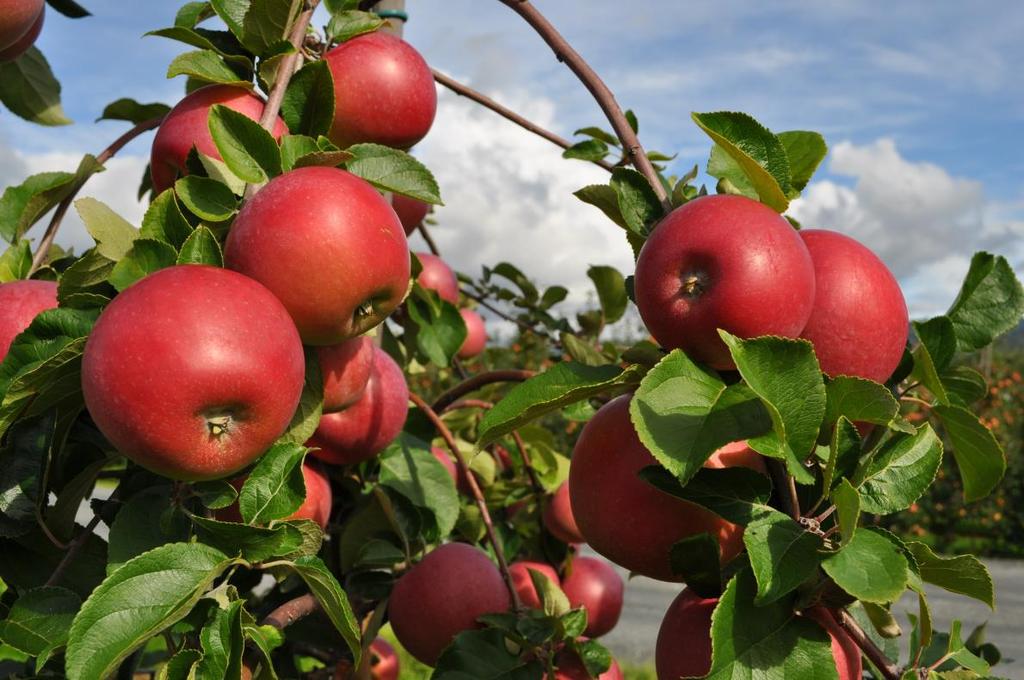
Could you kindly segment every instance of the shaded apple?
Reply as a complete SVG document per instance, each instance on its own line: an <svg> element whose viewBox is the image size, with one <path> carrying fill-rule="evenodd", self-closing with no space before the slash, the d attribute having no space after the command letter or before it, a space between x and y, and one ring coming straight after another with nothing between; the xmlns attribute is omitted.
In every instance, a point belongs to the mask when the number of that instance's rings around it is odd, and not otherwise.
<svg viewBox="0 0 1024 680"><path fill-rule="evenodd" d="M225 265L259 281L270 289L289 311L306 345L333 345L360 334L381 323L401 302L409 288L410 260L405 234L392 208L370 183L345 171L328 167L302 167L274 178L243 206L232 226L225 248Z"/></svg>
<svg viewBox="0 0 1024 680"><path fill-rule="evenodd" d="M715 195L694 199L674 210L657 225L643 247L636 263L635 284L636 303L645 325L659 344L668 349L682 348L688 355L717 369L734 369L733 361L717 330L722 329L742 338L770 335L797 337L804 328L811 313L815 292L814 268L806 248L792 226L770 207L745 197L733 195Z"/></svg>
<svg viewBox="0 0 1024 680"><path fill-rule="evenodd" d="M372 680L399 680L399 658L393 646L382 638L377 637L370 645L369 651L370 676ZM350 666L343 664L339 664L334 675L335 680L351 680L352 676Z"/></svg>
<svg viewBox="0 0 1024 680"><path fill-rule="evenodd" d="M323 380L324 399L323 406L324 413L342 410L357 402L363 394L370 376L374 355L372 338L361 336L343 342L337 345L318 347L317 351Z"/></svg>
<svg viewBox="0 0 1024 680"><path fill-rule="evenodd" d="M480 315L473 310L465 309L461 309L460 312L467 329L467 333L466 337L458 351L458 357L465 359L472 358L482 353L486 346L487 336L484 321Z"/></svg>
<svg viewBox="0 0 1024 680"><path fill-rule="evenodd" d="M445 468L455 483L457 491L461 494L467 497L472 497L472 491L466 476L448 452L440 447L432 446L430 451L433 455Z"/></svg>
<svg viewBox="0 0 1024 680"><path fill-rule="evenodd" d="M542 516L543 523L549 532L559 540L568 544L585 544L586 540L580 530L574 517L570 496L570 489L569 480L561 484L546 504Z"/></svg>
<svg viewBox="0 0 1024 680"><path fill-rule="evenodd" d="M305 486L306 494L305 500L296 511L284 519L290 520L305 519L315 521L322 529L326 529L332 506L332 494L329 480L317 464L309 461L304 461L301 468ZM216 511L215 516L217 520L233 522L243 522L237 500L234 504ZM231 481L232 486L239 492L248 476L242 476Z"/></svg>
<svg viewBox="0 0 1024 680"><path fill-rule="evenodd" d="M485 614L506 612L511 605L510 598L499 570L481 549L462 543L448 543L435 549L399 579L389 598L388 611L392 627L398 640L415 658L431 666L459 632L479 627L477 618Z"/></svg>
<svg viewBox="0 0 1024 680"><path fill-rule="evenodd" d="M286 429L296 409L304 380L304 356L299 336L284 307L266 288L249 278L224 269L202 265L182 265L159 270L122 291L102 312L85 346L82 364L82 385L86 407L98 427L119 452L145 468L171 478L188 481L215 479L235 473L263 454Z"/></svg>
<svg viewBox="0 0 1024 680"><path fill-rule="evenodd" d="M315 448L312 455L326 462L334 464L350 464L370 459L385 449L394 439L404 426L408 410L409 394L403 371L385 351L374 346L371 373L362 397L353 405L342 411L323 415L317 429L306 445Z"/></svg>
<svg viewBox="0 0 1024 680"><path fill-rule="evenodd" d="M25 330L40 312L57 307L57 284L51 281L31 280L18 280L0 284L0 362L4 359L15 337Z"/></svg>
<svg viewBox="0 0 1024 680"><path fill-rule="evenodd" d="M399 218L407 235L411 235L414 230L422 223L430 209L430 204L401 194L394 194L392 197L392 206Z"/></svg>
<svg viewBox="0 0 1024 680"><path fill-rule="evenodd" d="M529 560L520 560L509 564L509 571L513 585L522 604L527 607L535 609L542 609L541 599L535 588L529 570L540 572L557 586L561 586L561 582L555 569L550 564Z"/></svg>
<svg viewBox="0 0 1024 680"><path fill-rule="evenodd" d="M450 267L439 257L428 253L415 253L423 268L417 278L417 282L424 288L435 291L440 298L454 304L458 303L459 291L457 277Z"/></svg>
<svg viewBox="0 0 1024 680"><path fill-rule="evenodd" d="M555 680L594 680L588 673L578 654L564 647L556 656L555 663L557 669L555 673ZM596 680L624 680L624 676L618 663L612 658L609 669L596 678Z"/></svg>
<svg viewBox="0 0 1024 680"><path fill-rule="evenodd" d="M612 565L601 559L577 555L571 562L562 582L562 588L573 608L583 607L587 611L588 622L584 634L590 638L597 638L610 632L618 622L622 611L624 599L624 582Z"/></svg>
<svg viewBox="0 0 1024 680"><path fill-rule="evenodd" d="M35 43L42 31L45 15L45 7L42 0L0 0L0 46L7 45L0 50L0 62L12 61L18 58L28 50ZM18 38L8 44L3 37L9 29L12 33L19 27L23 12L38 6L38 14L27 30Z"/></svg>

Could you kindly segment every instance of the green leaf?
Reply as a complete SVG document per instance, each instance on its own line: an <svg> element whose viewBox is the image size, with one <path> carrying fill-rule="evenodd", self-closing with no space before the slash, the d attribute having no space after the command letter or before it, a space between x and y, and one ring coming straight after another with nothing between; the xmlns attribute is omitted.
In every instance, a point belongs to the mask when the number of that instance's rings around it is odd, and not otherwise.
<svg viewBox="0 0 1024 680"><path fill-rule="evenodd" d="M781 213L788 207L788 196L791 190L791 172L785 148L779 138L747 114L732 112L716 112L712 113L691 113L692 120L716 142L740 168L757 193L761 202Z"/></svg>
<svg viewBox="0 0 1024 680"><path fill-rule="evenodd" d="M9 242L19 238L39 219L74 191L77 186L92 174L104 170L93 155L87 155L82 158L75 173L57 172L43 173L30 176L20 185L6 188L0 201L0 236Z"/></svg>
<svg viewBox="0 0 1024 680"><path fill-rule="evenodd" d="M249 0L250 6L243 19L242 24L243 33L242 42L249 50L258 55L264 55L269 47L288 38L292 24L303 6L302 0Z"/></svg>
<svg viewBox="0 0 1024 680"><path fill-rule="evenodd" d="M569 600L561 588L547 577L544 573L528 567L528 572L535 590L541 601L544 613L550 616L562 616L572 609Z"/></svg>
<svg viewBox="0 0 1024 680"><path fill-rule="evenodd" d="M857 490L848 480L843 478L831 493L831 500L836 509L836 516L841 536L840 546L846 546L855 534L858 526L861 509L861 497Z"/></svg>
<svg viewBox="0 0 1024 680"><path fill-rule="evenodd" d="M813 483L813 477L803 464L814 448L826 408L826 392L819 365L811 344L807 341L775 337L766 337L744 340L720 330L721 334L743 379L765 404L773 423L773 432L749 440L749 446L764 454L785 460L790 474L800 483Z"/></svg>
<svg viewBox="0 0 1024 680"><path fill-rule="evenodd" d="M576 336L564 331L559 334L559 339L565 351L573 361L592 366L598 366L607 364L608 359L600 351L587 341L583 340Z"/></svg>
<svg viewBox="0 0 1024 680"><path fill-rule="evenodd" d="M0 536L9 537L21 536L31 531L36 522L37 507L41 506L45 500L44 471L49 459L49 452L53 444L54 428L54 414L49 414L37 419L19 421L13 425L2 449L3 464L0 468Z"/></svg>
<svg viewBox="0 0 1024 680"><path fill-rule="evenodd" d="M36 658L36 668L41 669L53 653L66 644L69 630L75 615L81 606L81 599L77 594L64 588L43 586L26 591L14 602L4 620L0 622L0 640L14 648Z"/></svg>
<svg viewBox="0 0 1024 680"><path fill-rule="evenodd" d="M173 543L164 545L129 561L107 578L83 604L71 627L66 654L66 670L69 680L90 680L106 677L138 647L158 632L174 624L188 613L210 585L234 560L211 547L200 544Z"/></svg>
<svg viewBox="0 0 1024 680"><path fill-rule="evenodd" d="M743 540L749 555L751 567L757 582L757 593L753 603L760 605L773 603L794 590L817 573L823 541L819 536L809 532L790 517L776 510L767 509L749 523L743 533Z"/></svg>
<svg viewBox="0 0 1024 680"><path fill-rule="evenodd" d="M163 486L141 492L132 497L118 512L111 526L108 541L108 555L107 574L111 573L128 561L150 550L168 543L187 541L190 533L188 520L180 513L173 510L171 503L171 487Z"/></svg>
<svg viewBox="0 0 1024 680"><path fill-rule="evenodd" d="M345 10L333 14L327 26L327 35L329 40L340 43L357 36L375 31L385 24L386 20L374 13L355 10Z"/></svg>
<svg viewBox="0 0 1024 680"><path fill-rule="evenodd" d="M858 478L863 510L870 513L887 514L906 509L924 493L934 480L942 460L942 442L927 423L913 435L901 434L888 441L874 455Z"/></svg>
<svg viewBox="0 0 1024 680"><path fill-rule="evenodd" d="M437 182L428 169L420 162L405 152L378 144L357 144L345 149L354 156L346 164L346 170L369 182L382 191L402 194L432 204L441 205L442 203Z"/></svg>
<svg viewBox="0 0 1024 680"><path fill-rule="evenodd" d="M217 222L228 220L237 211L238 203L231 189L221 182L208 178L193 176L187 176L175 181L175 192L184 204L186 208L202 219Z"/></svg>
<svg viewBox="0 0 1024 680"><path fill-rule="evenodd" d="M287 87L281 107L281 115L292 134L301 134L313 137L327 134L333 123L335 108L333 77L325 61L321 60L308 63L295 73Z"/></svg>
<svg viewBox="0 0 1024 680"><path fill-rule="evenodd" d="M572 362L562 362L550 369L512 388L492 409L488 410L478 427L478 446L485 446L525 424L555 410L559 410L568 405L607 392L617 390L636 383L639 379L640 370L635 366L625 370L613 365L594 367Z"/></svg>
<svg viewBox="0 0 1024 680"><path fill-rule="evenodd" d="M837 376L829 381L826 386L827 401L824 422L828 424L836 423L842 416L852 422L860 422L887 425L899 414L899 403L888 388L883 385L863 378L847 376Z"/></svg>
<svg viewBox="0 0 1024 680"><path fill-rule="evenodd" d="M164 242L179 250L192 233L193 228L184 217L177 203L174 191L169 190L161 193L152 201L144 216L138 237Z"/></svg>
<svg viewBox="0 0 1024 680"><path fill-rule="evenodd" d="M742 166L719 144L713 144L707 166L707 174L719 179L717 189L718 193L725 193L744 196L756 201L760 199L758 191L748 177Z"/></svg>
<svg viewBox="0 0 1024 680"><path fill-rule="evenodd" d="M162 118L169 112L171 107L162 103L155 103L143 104L129 98L120 98L106 106L98 120L121 120L130 122L136 125L145 121L157 118Z"/></svg>
<svg viewBox="0 0 1024 680"><path fill-rule="evenodd" d="M979 349L991 343L994 339L1017 326L1024 315L1024 288L1016 277L1012 268L1005 258L978 251L973 257L967 274L958 295L947 314L953 324L959 348L963 352Z"/></svg>
<svg viewBox="0 0 1024 680"><path fill-rule="evenodd" d="M670 549L670 565L673 573L682 577L688 588L692 589L703 597L718 597L722 589L722 581L720 559L720 546L717 538L706 532L702 532L676 542Z"/></svg>
<svg viewBox="0 0 1024 680"><path fill-rule="evenodd" d="M833 433L829 450L829 458L823 473L823 487L824 497L832 489L836 480L849 476L856 470L861 452L861 439L855 426L844 416L840 416Z"/></svg>
<svg viewBox="0 0 1024 680"><path fill-rule="evenodd" d="M102 202L92 198L82 198L75 201L75 207L87 230L97 244L96 250L101 255L113 261L119 260L131 250L133 242L139 235L139 231L127 221Z"/></svg>
<svg viewBox="0 0 1024 680"><path fill-rule="evenodd" d="M105 305L110 299L107 293L111 290L107 282L114 268L115 263L99 254L95 249L90 249L64 271L58 283L58 300L61 307L87 308Z"/></svg>
<svg viewBox="0 0 1024 680"><path fill-rule="evenodd" d="M600 128L591 126L578 129L573 133L574 136L581 135L585 135L602 141L613 146L620 146L620 141L615 135Z"/></svg>
<svg viewBox="0 0 1024 680"><path fill-rule="evenodd" d="M299 134L290 134L282 137L280 147L281 145L282 166L284 171L287 172L293 169L299 159L319 151L315 140L311 137Z"/></svg>
<svg viewBox="0 0 1024 680"><path fill-rule="evenodd" d="M437 539L450 534L458 518L459 502L454 483L445 468L431 453L429 445L403 432L380 456L380 472L379 483L403 496L417 507L427 510L435 519Z"/></svg>
<svg viewBox="0 0 1024 680"><path fill-rule="evenodd" d="M443 651L431 676L432 680L535 680L542 676L543 668L539 660L523 661L519 653L511 651L504 632L494 628L464 631L458 634L452 644Z"/></svg>
<svg viewBox="0 0 1024 680"><path fill-rule="evenodd" d="M216 680L240 677L244 644L244 638L241 618L243 601L236 600L229 603L225 609L213 608L209 620L200 633L200 639L204 655L196 666L196 680Z"/></svg>
<svg viewBox="0 0 1024 680"><path fill-rule="evenodd" d="M597 139L589 139L574 144L567 149L562 153L562 157L568 159L579 159L589 161L598 161L604 158L609 152L609 146L604 142Z"/></svg>
<svg viewBox="0 0 1024 680"><path fill-rule="evenodd" d="M289 522L280 522L269 528L216 520L192 515L190 517L196 529L197 536L203 543L213 547L229 555L237 556L251 563L256 563L275 558L286 558L302 549L305 537L300 529Z"/></svg>
<svg viewBox="0 0 1024 680"><path fill-rule="evenodd" d="M743 385L726 386L715 373L694 363L680 350L674 350L644 377L630 404L631 419L641 441L654 457L684 484L699 470L714 451L726 444L758 435L770 428L771 424L766 411L757 396Z"/></svg>
<svg viewBox="0 0 1024 680"><path fill-rule="evenodd" d="M207 18L213 17L215 13L208 0L199 0L197 1L187 2L179 8L175 18L174 25L189 28L193 28L201 21Z"/></svg>
<svg viewBox="0 0 1024 680"><path fill-rule="evenodd" d="M607 266L590 266L587 271L587 275L594 283L604 316L605 322L611 324L619 320L625 312L628 302L625 287L625 281L621 273L613 267Z"/></svg>
<svg viewBox="0 0 1024 680"><path fill-rule="evenodd" d="M756 582L750 570L744 568L729 582L712 616L711 633L713 656L710 672L706 677L710 680L724 680L738 678L753 680L775 680L783 678L813 678L817 680L839 680L828 634L818 625L805 617L796 616L792 602L787 599L760 606L755 604Z"/></svg>
<svg viewBox="0 0 1024 680"><path fill-rule="evenodd" d="M500 276L508 280L517 286L521 292L524 299L531 304L538 300L538 291L536 287L520 269L508 262L500 262L489 271L495 275Z"/></svg>
<svg viewBox="0 0 1024 680"><path fill-rule="evenodd" d="M788 131L776 134L785 149L790 171L793 188L798 192L803 190L826 155L828 150L824 139L820 133L809 131Z"/></svg>
<svg viewBox="0 0 1024 680"><path fill-rule="evenodd" d="M430 292L416 284L411 295L407 298L405 308L408 313L409 322L406 327L410 341L414 341L417 348L425 360L438 366L448 366L466 339L467 331L466 325L456 307L447 301L439 300L434 292Z"/></svg>
<svg viewBox="0 0 1024 680"><path fill-rule="evenodd" d="M603 184L585 186L572 194L582 201L598 208L617 225L626 230L630 229L619 207L618 195L612 186Z"/></svg>
<svg viewBox="0 0 1024 680"><path fill-rule="evenodd" d="M907 587L909 576L907 558L891 540L869 528L860 528L850 542L837 552L830 555L823 560L822 567L838 586L855 598L880 604L895 602Z"/></svg>
<svg viewBox="0 0 1024 680"><path fill-rule="evenodd" d="M952 445L952 452L961 475L965 502L973 502L985 497L992 491L1002 478L1006 468L1006 460L1004 451L992 432L972 413L966 409L958 406L934 406L933 411L940 419Z"/></svg>
<svg viewBox="0 0 1024 680"><path fill-rule="evenodd" d="M264 524L272 520L286 517L297 511L304 501L307 492L301 467L308 449L298 443L276 443L262 456L246 479L239 493L239 507L242 518L247 524Z"/></svg>
<svg viewBox="0 0 1024 680"><path fill-rule="evenodd" d="M0 62L0 100L11 112L28 121L47 126L67 125L73 122L65 116L60 99L61 85L54 76L46 59L36 46L32 46L18 58L12 61Z"/></svg>
<svg viewBox="0 0 1024 680"><path fill-rule="evenodd" d="M299 444L306 442L312 435L318 426L323 410L323 377L321 371L318 354L315 348L306 347L304 351L305 357L305 379L298 406L287 429L279 438L278 443L283 442Z"/></svg>
<svg viewBox="0 0 1024 680"><path fill-rule="evenodd" d="M155 680L197 680L196 673L196 667L201 660L203 655L198 649L183 649L172 656L167 663L158 673Z"/></svg>
<svg viewBox="0 0 1024 680"><path fill-rule="evenodd" d="M927 347L935 368L939 372L944 371L951 363L957 350L957 342L954 325L948 316L939 316L924 322L912 322L915 333L922 344Z"/></svg>
<svg viewBox="0 0 1024 680"><path fill-rule="evenodd" d="M33 254L29 240L22 239L15 242L0 255L0 284L27 278L30 274Z"/></svg>
<svg viewBox="0 0 1024 680"><path fill-rule="evenodd" d="M224 162L235 175L252 184L262 183L280 174L282 170L280 149L273 136L258 123L247 116L221 104L216 104L209 110L208 125L213 140ZM206 219L218 219L215 217L206 217Z"/></svg>
<svg viewBox="0 0 1024 680"><path fill-rule="evenodd" d="M138 238L134 243L131 249L121 260L117 262L110 274L109 281L118 291L123 291L137 281L158 270L175 265L177 258L174 248L163 242L149 239Z"/></svg>
<svg viewBox="0 0 1024 680"><path fill-rule="evenodd" d="M963 555L951 557L943 557L936 555L926 544L915 542L908 542L907 547L913 555L923 580L951 592L974 598L994 609L995 599L993 581L985 565L973 555Z"/></svg>
<svg viewBox="0 0 1024 680"><path fill-rule="evenodd" d="M220 55L216 52L211 50L197 50L178 55L170 64L167 71L166 78L173 78L180 75L185 75L193 79L208 83L224 84L252 89L252 83L248 78L244 78Z"/></svg>
<svg viewBox="0 0 1024 680"><path fill-rule="evenodd" d="M981 676L987 676L990 670L988 663L968 650L961 639L961 622L955 619L951 624L951 628L947 650L947 656L964 668Z"/></svg>
<svg viewBox="0 0 1024 680"><path fill-rule="evenodd" d="M260 680L278 680L278 676L273 666L272 653L283 641L283 634L276 628L269 625L263 625L259 626L243 623L243 629L245 638L253 643L263 656Z"/></svg>
<svg viewBox="0 0 1024 680"><path fill-rule="evenodd" d="M988 385L984 377L976 370L967 366L955 366L940 375L940 379L951 402L956 405L963 406L969 409L973 404L982 399L988 394Z"/></svg>
<svg viewBox="0 0 1024 680"><path fill-rule="evenodd" d="M197 495L204 506L210 509L224 509L237 501L238 491L227 480L221 479L193 483L190 488Z"/></svg>
<svg viewBox="0 0 1024 680"><path fill-rule="evenodd" d="M653 189L643 175L633 169L617 167L613 170L610 185L616 194L619 211L629 230L635 234L645 238L653 224L664 215L664 210Z"/></svg>
<svg viewBox="0 0 1024 680"><path fill-rule="evenodd" d="M719 469L702 468L684 485L675 477L661 466L648 466L640 471L640 477L662 491L669 494L704 507L730 522L744 526L772 511L768 504L771 494L771 482L765 475L745 467L735 467Z"/></svg>
<svg viewBox="0 0 1024 680"><path fill-rule="evenodd" d="M88 11L72 0L47 0L48 5L59 12L63 15L70 18L75 19L83 18L91 15Z"/></svg>
<svg viewBox="0 0 1024 680"><path fill-rule="evenodd" d="M354 656L354 665L358 667L361 656L360 628L344 591L333 575L318 557L308 556L297 559L291 566L306 583L335 627L342 636Z"/></svg>
<svg viewBox="0 0 1024 680"><path fill-rule="evenodd" d="M212 231L204 225L199 225L182 245L176 261L177 265L190 264L204 264L223 268L223 254L220 245Z"/></svg>
<svg viewBox="0 0 1024 680"><path fill-rule="evenodd" d="M553 306L565 300L568 295L568 289L562 286L556 285L546 288L541 297L539 305L541 309L548 310Z"/></svg>

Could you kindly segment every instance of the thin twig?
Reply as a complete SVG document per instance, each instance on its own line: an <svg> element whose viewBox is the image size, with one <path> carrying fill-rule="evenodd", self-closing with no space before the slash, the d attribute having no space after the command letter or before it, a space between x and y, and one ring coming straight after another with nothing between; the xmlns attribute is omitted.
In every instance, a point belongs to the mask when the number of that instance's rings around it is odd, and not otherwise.
<svg viewBox="0 0 1024 680"><path fill-rule="evenodd" d="M77 194L92 175L90 174L77 182L66 197L59 203L33 257L30 274L38 270L46 259L51 248L63 219ZM97 156L96 160L99 165L103 165L127 144L140 135L159 126L164 118L160 117L147 120L139 123L119 137Z"/></svg>
<svg viewBox="0 0 1024 680"><path fill-rule="evenodd" d="M513 430L511 434L520 452L523 464L531 483L532 488L537 495L541 497L545 495L544 487L540 482L533 467L523 439L517 430Z"/></svg>
<svg viewBox="0 0 1024 680"><path fill-rule="evenodd" d="M850 636L860 649L882 674L885 680L899 680L900 676L899 668L886 655L867 635L849 613L842 609L832 611L825 610L846 633Z"/></svg>
<svg viewBox="0 0 1024 680"><path fill-rule="evenodd" d="M566 64L592 94L606 116L616 135L621 141L623 150L630 162L647 180L666 212L671 211L671 204L664 185L611 91L594 70L529 0L499 0L529 23L551 48L558 60Z"/></svg>
<svg viewBox="0 0 1024 680"><path fill-rule="evenodd" d="M270 625L280 630L313 613L320 608L319 602L312 594L308 593L284 603L275 609L262 620L262 625Z"/></svg>
<svg viewBox="0 0 1024 680"><path fill-rule="evenodd" d="M787 471L783 461L766 457L765 461L772 479L774 487L778 493L784 511L793 519L798 521L801 515L794 479Z"/></svg>
<svg viewBox="0 0 1024 680"><path fill-rule="evenodd" d="M436 256L440 257L440 252L435 242L426 227L424 221L421 221L417 227L427 244L430 251Z"/></svg>
<svg viewBox="0 0 1024 680"><path fill-rule="evenodd" d="M564 149L568 149L572 146L572 142L536 124L478 91L453 79L433 68L433 73L435 81L456 93L480 104L530 132ZM603 159L590 161L610 172L614 170L615 165Z"/></svg>
<svg viewBox="0 0 1024 680"><path fill-rule="evenodd" d="M522 382L536 375L535 371L515 369L509 369L485 372L477 375L456 385L438 397L432 405L432 409L437 412L443 411L449 406L464 396L490 384L502 382Z"/></svg>
<svg viewBox="0 0 1024 680"><path fill-rule="evenodd" d="M476 399L463 399L448 405L444 408L444 412L447 412L455 410L472 408L489 409L494 406L493 402Z"/></svg>
<svg viewBox="0 0 1024 680"><path fill-rule="evenodd" d="M44 586L54 586L58 584L65 571L70 565L78 554L84 547L90 537L102 519L99 514L95 514L91 521L75 538L68 547L67 551L62 559L46 582Z"/></svg>
<svg viewBox="0 0 1024 680"><path fill-rule="evenodd" d="M431 422L440 434L455 458L457 464L468 483L472 495L481 515L489 541L494 551L503 578L508 589L513 606L517 612L521 609L521 603L513 583L502 545L497 538L492 520L481 490L474 475L470 471L460 452L451 432L437 413L423 398L414 393L410 393L410 399Z"/></svg>

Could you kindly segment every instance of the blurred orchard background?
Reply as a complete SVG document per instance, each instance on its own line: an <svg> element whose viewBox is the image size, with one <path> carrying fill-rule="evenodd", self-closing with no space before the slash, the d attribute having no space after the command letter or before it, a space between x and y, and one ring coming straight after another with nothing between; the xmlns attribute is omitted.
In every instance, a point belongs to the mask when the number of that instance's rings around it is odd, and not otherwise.
<svg viewBox="0 0 1024 680"><path fill-rule="evenodd" d="M842 0L749 2L742 0L648 0L642 3L587 0L535 0L540 7L601 74L623 105L637 111L644 145L676 156L668 171L679 174L706 160L707 139L689 120L689 111L738 110L750 112L772 129L811 129L823 132L831 150L818 177L789 210L802 224L848 232L878 253L899 278L914 319L943 312L954 297L974 249L999 251L1024 277L1024 85L1019 72L1024 59L1024 3ZM558 149L446 90L440 90L437 120L428 138L413 151L437 176L446 205L435 212L432 232L446 260L457 269L478 276L481 264L509 260L542 285L560 283L569 287L568 309L586 304L592 288L585 270L594 263L632 271L631 253L621 233L597 211L571 197L572 190L602 180L602 171L584 162L563 160ZM182 96L183 80L165 80L164 68L181 46L143 32L172 24L178 2L89 0L90 19L74 22L50 12L39 44L62 83L64 107L76 126L42 129L0 111L0 186L12 185L37 172L74 169L83 153L99 151L124 128L116 122L93 123L107 103L121 97L173 103ZM432 65L567 138L579 127L603 121L596 104L527 27L500 4L471 0L408 0L405 35ZM1009 470L998 493L966 508L950 460L930 493L889 527L944 551L971 552L994 558L1024 557L1024 328L1018 328L990 352L966 359L991 379L983 417L1006 447ZM135 193L148 159L148 134L119 154L85 190L137 224L145 210ZM1007 591L1024 591L1024 570L1015 565L996 569L1002 621L1017 621L1017 636L1024 637L1024 602ZM627 591L627 611L618 645L629 648L630 622L661 618L655 591ZM487 360L500 367L504 352L531 353L529 336L517 337L514 325L490 316L490 336L500 341ZM81 252L89 239L77 217L70 214L58 242ZM554 420L546 424L567 451L572 427ZM616 334L639 334L638 317L615 330ZM413 249L426 250L416 235Z"/></svg>

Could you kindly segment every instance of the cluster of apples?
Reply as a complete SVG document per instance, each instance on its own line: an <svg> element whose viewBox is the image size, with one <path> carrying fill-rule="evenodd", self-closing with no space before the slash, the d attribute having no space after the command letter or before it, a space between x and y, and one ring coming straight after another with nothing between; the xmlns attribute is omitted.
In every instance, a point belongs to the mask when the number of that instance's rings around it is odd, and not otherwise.
<svg viewBox="0 0 1024 680"><path fill-rule="evenodd" d="M0 63L15 60L23 54L35 43L41 32L44 23L45 5L44 0L0 0Z"/></svg>

